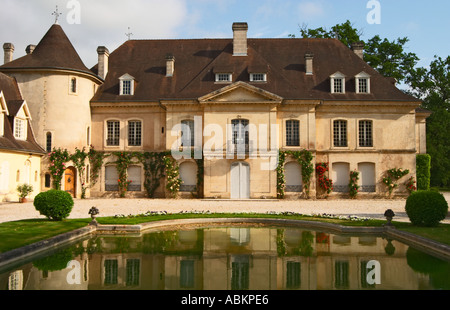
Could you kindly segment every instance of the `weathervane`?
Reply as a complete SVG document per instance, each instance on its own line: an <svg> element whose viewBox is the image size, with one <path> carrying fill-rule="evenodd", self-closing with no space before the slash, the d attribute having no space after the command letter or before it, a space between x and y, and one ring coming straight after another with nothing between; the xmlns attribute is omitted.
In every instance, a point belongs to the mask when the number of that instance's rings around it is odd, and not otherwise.
<svg viewBox="0 0 450 310"><path fill-rule="evenodd" d="M58 24L58 20L60 15L62 15L62 13L59 13L58 6L57 4L56 6L56 10L51 14L55 16L55 24Z"/></svg>
<svg viewBox="0 0 450 310"><path fill-rule="evenodd" d="M124 34L128 37L128 40L130 40L132 35L134 34L132 32L131 34L130 27L128 27L128 33Z"/></svg>

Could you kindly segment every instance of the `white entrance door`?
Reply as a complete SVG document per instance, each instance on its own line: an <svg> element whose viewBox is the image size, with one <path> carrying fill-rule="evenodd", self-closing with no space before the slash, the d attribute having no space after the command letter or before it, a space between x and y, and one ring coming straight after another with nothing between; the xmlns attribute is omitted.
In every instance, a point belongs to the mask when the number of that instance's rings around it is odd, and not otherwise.
<svg viewBox="0 0 450 310"><path fill-rule="evenodd" d="M231 168L231 199L250 199L250 168L248 164L242 162L238 162L233 164Z"/></svg>

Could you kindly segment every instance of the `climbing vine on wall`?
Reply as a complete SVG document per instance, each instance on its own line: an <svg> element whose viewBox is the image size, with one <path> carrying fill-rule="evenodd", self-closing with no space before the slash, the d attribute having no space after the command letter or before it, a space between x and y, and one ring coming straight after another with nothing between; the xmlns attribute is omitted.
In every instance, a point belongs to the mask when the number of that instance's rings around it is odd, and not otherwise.
<svg viewBox="0 0 450 310"><path fill-rule="evenodd" d="M309 197L311 180L314 170L313 160L313 156L312 152L305 150L300 151L280 151L279 156L279 162L277 168L277 195L279 199L283 199L285 196L286 181L285 178L285 164L287 156L291 156L295 158L302 168L302 176L304 189L307 197Z"/></svg>
<svg viewBox="0 0 450 310"><path fill-rule="evenodd" d="M131 160L136 157L136 153L118 152L114 152L113 154L117 159L115 163L118 174L118 178L119 194L121 198L124 198L128 190L128 186L130 185L132 181L128 179L128 169L131 165L136 163Z"/></svg>
<svg viewBox="0 0 450 310"><path fill-rule="evenodd" d="M174 198L176 197L179 191L182 181L179 176L179 166L177 162L170 156L164 156L164 158L165 170L167 179L166 188L170 195Z"/></svg>
<svg viewBox="0 0 450 310"><path fill-rule="evenodd" d="M398 187L397 181L406 175L409 174L409 170L405 170L401 168L395 168L393 169L389 169L386 174L382 181L388 187L389 195L390 196L391 196L394 190L394 189Z"/></svg>
<svg viewBox="0 0 450 310"><path fill-rule="evenodd" d="M143 164L144 170L144 186L146 190L148 198L154 198L154 194L157 189L160 185L160 181L165 175L165 166L164 157L168 155L168 152L146 152L139 155L140 162Z"/></svg>
<svg viewBox="0 0 450 310"><path fill-rule="evenodd" d="M73 163L74 166L77 170L78 171L81 182L81 199L85 199L86 197L86 191L87 189L85 177L86 171L86 161L89 157L89 153L88 152L87 153L85 148L81 149L75 148L75 153L70 155L70 159Z"/></svg>
<svg viewBox="0 0 450 310"><path fill-rule="evenodd" d="M48 154L50 162L49 168L53 181L53 185L55 189L61 189L62 179L66 168L65 164L70 160L70 155L67 149L61 150L63 149L58 149L54 148L52 152Z"/></svg>
<svg viewBox="0 0 450 310"><path fill-rule="evenodd" d="M90 164L90 171L91 169L90 178L90 186L92 187L97 183L99 176L101 168L102 168L104 159L110 156L111 154L106 153L97 151L91 146L88 156Z"/></svg>
<svg viewBox="0 0 450 310"><path fill-rule="evenodd" d="M331 193L333 190L333 184L332 180L327 177L326 174L329 170L329 163L319 163L317 164L316 165L316 171L318 182L319 188L321 188L327 195Z"/></svg>
<svg viewBox="0 0 450 310"><path fill-rule="evenodd" d="M357 171L355 170L350 172L349 191L350 198L355 199L359 191L360 186L358 184L359 178L359 174L361 174Z"/></svg>

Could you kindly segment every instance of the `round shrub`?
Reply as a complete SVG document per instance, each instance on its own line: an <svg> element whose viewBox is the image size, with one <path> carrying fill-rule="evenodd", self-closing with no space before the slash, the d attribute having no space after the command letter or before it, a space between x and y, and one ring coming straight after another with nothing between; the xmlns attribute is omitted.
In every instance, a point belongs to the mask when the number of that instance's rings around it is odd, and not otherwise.
<svg viewBox="0 0 450 310"><path fill-rule="evenodd" d="M34 201L34 205L36 210L40 212L41 215L43 215L52 220L61 221L69 216L72 210L74 203L72 196L68 193L64 191L58 190L52 190L40 193L36 197Z"/></svg>
<svg viewBox="0 0 450 310"><path fill-rule="evenodd" d="M448 204L443 195L437 192L429 191L418 191L411 194L407 200L405 209L408 216L412 224L416 226L434 227L438 225L440 221L444 220L448 213Z"/></svg>

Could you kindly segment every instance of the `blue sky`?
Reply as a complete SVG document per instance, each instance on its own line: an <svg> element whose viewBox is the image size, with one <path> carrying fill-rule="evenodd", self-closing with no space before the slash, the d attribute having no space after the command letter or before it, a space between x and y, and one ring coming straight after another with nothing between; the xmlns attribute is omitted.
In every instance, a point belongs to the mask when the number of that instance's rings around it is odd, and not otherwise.
<svg viewBox="0 0 450 310"><path fill-rule="evenodd" d="M450 53L450 0L415 1L399 0L379 0L381 11L381 24L371 24L367 23L367 15L372 10L367 8L368 0L288 0L284 1L266 0L124 0L2 0L0 36L1 43L10 42L16 46L15 58L24 56L27 44L37 44L42 37L54 22L53 12L58 4L61 15L59 21L88 68L96 63L96 50L99 45L107 46L111 52L119 46L127 39L125 35L130 27L133 39L178 38L232 38L232 22L247 22L249 26L249 38L287 38L289 33L299 35L299 26L306 25L310 28L324 27L329 28L336 24L350 20L356 28L362 30L364 41L377 34L384 38L394 40L400 37L408 37L407 51L416 53L421 60L419 66L427 66L436 55L446 58ZM80 3L80 23L69 23L68 19L74 11L72 3Z"/></svg>

